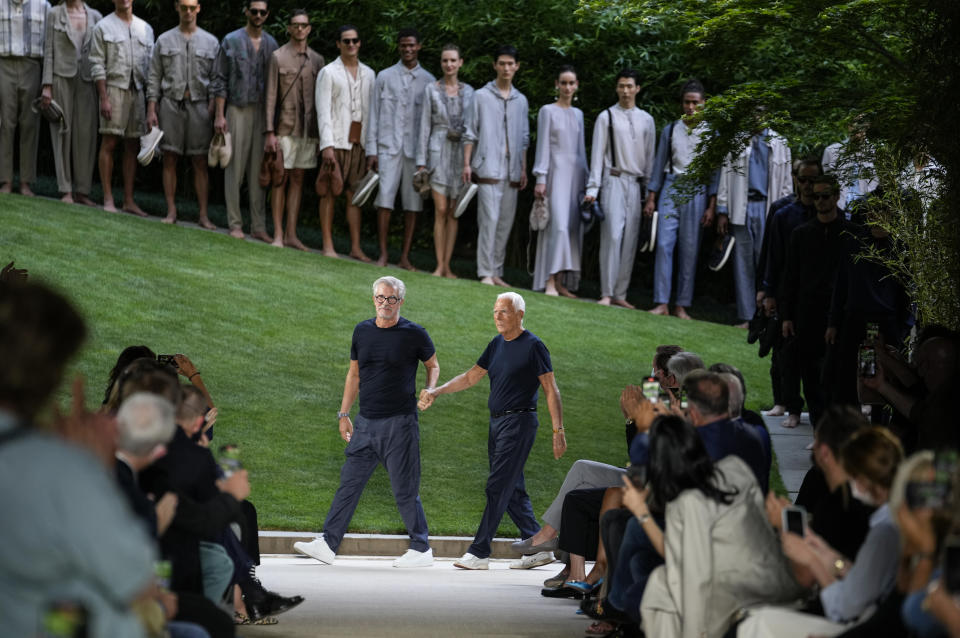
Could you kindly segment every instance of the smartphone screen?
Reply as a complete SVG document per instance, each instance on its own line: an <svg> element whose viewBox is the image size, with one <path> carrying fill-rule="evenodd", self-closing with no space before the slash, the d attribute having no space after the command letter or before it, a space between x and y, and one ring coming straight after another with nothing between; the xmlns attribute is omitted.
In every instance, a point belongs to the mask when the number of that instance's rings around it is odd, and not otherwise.
<svg viewBox="0 0 960 638"><path fill-rule="evenodd" d="M876 350L871 346L862 346L859 351L859 372L860 376L870 378L876 376Z"/></svg>
<svg viewBox="0 0 960 638"><path fill-rule="evenodd" d="M784 526L786 531L802 536L805 536L805 513L804 509L797 507L788 507L783 510Z"/></svg>
<svg viewBox="0 0 960 638"><path fill-rule="evenodd" d="M656 379L652 377L648 377L643 381L642 390L645 397L650 401L655 403L658 399L660 387Z"/></svg>

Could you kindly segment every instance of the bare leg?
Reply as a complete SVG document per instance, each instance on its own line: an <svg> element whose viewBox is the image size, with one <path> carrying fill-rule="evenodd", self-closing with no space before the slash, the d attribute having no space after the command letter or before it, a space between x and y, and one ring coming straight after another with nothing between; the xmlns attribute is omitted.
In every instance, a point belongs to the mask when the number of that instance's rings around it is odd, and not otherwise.
<svg viewBox="0 0 960 638"><path fill-rule="evenodd" d="M539 545L548 541L554 538L558 535L558 531L547 523L532 537L532 545Z"/></svg>
<svg viewBox="0 0 960 638"><path fill-rule="evenodd" d="M665 316L669 315L669 309L666 303L659 304L649 311L650 314Z"/></svg>
<svg viewBox="0 0 960 638"><path fill-rule="evenodd" d="M112 174L114 163L113 155L118 139L116 135L103 135L98 156L98 165L101 182L103 186L103 208L108 211L113 212L117 212L114 201L112 190Z"/></svg>
<svg viewBox="0 0 960 638"><path fill-rule="evenodd" d="M284 245L303 251L308 251L308 248L301 242L297 236L296 228L302 195L304 169L293 169L290 174L288 182L288 187L286 207L287 211L287 222L284 240Z"/></svg>
<svg viewBox="0 0 960 638"><path fill-rule="evenodd" d="M570 572L567 579L573 581L582 581L586 578L585 569L585 560L584 556L570 553Z"/></svg>
<svg viewBox="0 0 960 638"><path fill-rule="evenodd" d="M377 265L382 267L387 265L388 261L388 252L387 248L390 216L392 211L386 208L378 208L378 239L380 252L380 256L377 260Z"/></svg>
<svg viewBox="0 0 960 638"><path fill-rule="evenodd" d="M446 273L446 269L444 265L444 258L447 242L446 236L447 222L447 198L433 189L432 194L435 209L434 236L435 254L437 262L437 266L435 270L432 274L435 276L442 276Z"/></svg>
<svg viewBox="0 0 960 638"><path fill-rule="evenodd" d="M177 216L175 197L177 182L177 174L176 172L179 155L171 152L167 152L163 154L162 163L162 179L164 194L167 206L167 214L162 223L172 224L176 222Z"/></svg>
<svg viewBox="0 0 960 638"><path fill-rule="evenodd" d="M283 216L285 204L285 185L273 187L271 191L271 207L274 229L274 236L271 244L276 247L283 247Z"/></svg>
<svg viewBox="0 0 960 638"><path fill-rule="evenodd" d="M584 580L594 585L603 577L607 570L607 558L602 538L598 541L597 557L594 566ZM622 489L618 488L609 488L605 490L601 505L599 516L601 519L606 512L615 509L619 509L622 505Z"/></svg>
<svg viewBox="0 0 960 638"><path fill-rule="evenodd" d="M445 212L446 222L446 231L445 236L446 240L446 244L444 248L444 261L445 277L454 279L458 277L452 271L450 264L457 236L458 226L458 220L453 215L448 206Z"/></svg>
<svg viewBox="0 0 960 638"><path fill-rule="evenodd" d="M205 155L196 155L191 157L191 161L194 173L194 186L198 202L198 224L205 229L212 230L217 227L209 220L208 213L209 183L208 168Z"/></svg>
<svg viewBox="0 0 960 638"><path fill-rule="evenodd" d="M411 247L416 223L417 213L410 211L405 211L404 216L405 228L401 256L397 266L412 271L416 270L409 260L409 254Z"/></svg>
<svg viewBox="0 0 960 638"><path fill-rule="evenodd" d="M372 259L367 256L363 251L360 245L361 215L360 208L352 204L353 193L350 191L346 191L347 201L346 214L348 223L351 245L350 256L366 263L372 262Z"/></svg>
<svg viewBox="0 0 960 638"><path fill-rule="evenodd" d="M319 212L322 235L322 251L325 256L334 258L338 257L334 245L332 237L332 228L335 198L330 194L321 198L319 204Z"/></svg>
<svg viewBox="0 0 960 638"><path fill-rule="evenodd" d="M550 275L545 285L545 294L551 296L558 296L559 294L556 285L555 279L555 275Z"/></svg>
<svg viewBox="0 0 960 638"><path fill-rule="evenodd" d="M136 138L124 138L124 149L122 169L123 177L124 198L122 207L124 211L129 212L142 217L147 217L147 214L134 202L134 182L136 173L137 159L139 148L139 140Z"/></svg>

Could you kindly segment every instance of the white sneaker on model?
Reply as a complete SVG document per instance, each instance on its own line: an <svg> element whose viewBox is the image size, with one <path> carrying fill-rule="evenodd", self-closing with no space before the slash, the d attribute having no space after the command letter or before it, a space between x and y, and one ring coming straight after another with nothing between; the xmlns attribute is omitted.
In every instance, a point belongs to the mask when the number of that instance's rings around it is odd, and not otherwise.
<svg viewBox="0 0 960 638"><path fill-rule="evenodd" d="M459 568L471 570L489 570L489 558L480 558L468 552L461 557L461 558L454 562L454 566Z"/></svg>
<svg viewBox="0 0 960 638"><path fill-rule="evenodd" d="M512 561L509 566L512 569L529 569L552 563L555 559L553 553L545 551L530 555L525 555L518 559Z"/></svg>
<svg viewBox="0 0 960 638"><path fill-rule="evenodd" d="M138 162L142 165L147 166L153 159L158 145L164 134L158 127L152 127L148 133L140 137L141 149L137 157Z"/></svg>
<svg viewBox="0 0 960 638"><path fill-rule="evenodd" d="M433 566L434 557L431 547L422 552L411 549L408 549L404 554L393 561L393 567L398 568L405 568L428 567Z"/></svg>
<svg viewBox="0 0 960 638"><path fill-rule="evenodd" d="M310 542L298 542L294 543L294 549L298 552L306 555L328 565L333 563L335 559L335 553L327 544L323 535L320 535Z"/></svg>

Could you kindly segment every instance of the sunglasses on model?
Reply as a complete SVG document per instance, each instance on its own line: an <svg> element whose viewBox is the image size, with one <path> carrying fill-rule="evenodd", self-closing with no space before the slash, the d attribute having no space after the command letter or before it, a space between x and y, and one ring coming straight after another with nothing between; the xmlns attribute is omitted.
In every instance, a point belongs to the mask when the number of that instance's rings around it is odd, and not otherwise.
<svg viewBox="0 0 960 638"><path fill-rule="evenodd" d="M264 17L268 15L269 11L266 9L257 9L249 8L248 11L251 16Z"/></svg>
<svg viewBox="0 0 960 638"><path fill-rule="evenodd" d="M340 40L343 44L348 45L355 45L360 43L360 38L344 38Z"/></svg>

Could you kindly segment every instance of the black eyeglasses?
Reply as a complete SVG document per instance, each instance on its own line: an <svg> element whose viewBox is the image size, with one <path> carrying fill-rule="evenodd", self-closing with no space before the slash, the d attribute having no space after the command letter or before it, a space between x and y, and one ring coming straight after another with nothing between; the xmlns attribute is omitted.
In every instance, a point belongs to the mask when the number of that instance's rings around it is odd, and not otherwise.
<svg viewBox="0 0 960 638"><path fill-rule="evenodd" d="M346 45L355 45L360 43L360 38L344 38L339 41Z"/></svg>
<svg viewBox="0 0 960 638"><path fill-rule="evenodd" d="M376 302L381 304L385 302L389 305L396 305L401 299L393 295L389 296L377 295L374 298Z"/></svg>
<svg viewBox="0 0 960 638"><path fill-rule="evenodd" d="M828 200L835 196L831 193L816 193L811 196L815 201L824 200Z"/></svg>
<svg viewBox="0 0 960 638"><path fill-rule="evenodd" d="M257 9L249 8L248 11L252 16L264 17L268 15L269 11L268 9Z"/></svg>

